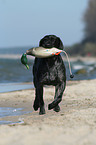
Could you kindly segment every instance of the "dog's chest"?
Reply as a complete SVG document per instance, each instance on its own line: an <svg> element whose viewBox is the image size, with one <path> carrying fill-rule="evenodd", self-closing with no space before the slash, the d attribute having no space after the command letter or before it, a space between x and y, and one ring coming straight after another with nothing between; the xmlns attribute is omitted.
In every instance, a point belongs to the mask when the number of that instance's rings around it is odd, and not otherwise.
<svg viewBox="0 0 96 145"><path fill-rule="evenodd" d="M38 82L42 82L40 83L51 85L49 84L54 84L54 85L58 83L59 81L60 83L61 78L60 80L60 76L63 76L64 74L64 65L62 61L59 57L58 55L58 59L56 56L54 59L54 56L52 60L51 58L45 59L39 59L35 62L34 69L34 76Z"/></svg>

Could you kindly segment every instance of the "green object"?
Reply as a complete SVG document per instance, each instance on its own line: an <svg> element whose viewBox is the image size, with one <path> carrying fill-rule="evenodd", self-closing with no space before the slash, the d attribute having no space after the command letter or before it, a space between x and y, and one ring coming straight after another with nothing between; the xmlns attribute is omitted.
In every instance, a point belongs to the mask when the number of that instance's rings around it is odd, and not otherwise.
<svg viewBox="0 0 96 145"><path fill-rule="evenodd" d="M28 62L27 59L26 54L23 54L21 58L21 63L25 65L28 70L29 68L29 67L27 63Z"/></svg>

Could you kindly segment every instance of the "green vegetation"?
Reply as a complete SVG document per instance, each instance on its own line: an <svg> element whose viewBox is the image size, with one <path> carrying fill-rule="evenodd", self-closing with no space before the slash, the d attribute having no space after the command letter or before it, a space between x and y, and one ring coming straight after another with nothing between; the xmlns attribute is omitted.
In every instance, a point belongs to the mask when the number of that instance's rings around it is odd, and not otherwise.
<svg viewBox="0 0 96 145"><path fill-rule="evenodd" d="M74 55L77 56L75 55L79 56L77 55L84 56L96 56L96 0L89 0L88 2L88 6L83 16L83 21L85 24L84 32L84 36L85 36L81 43L76 44L68 48L66 46L65 50L72 56Z"/></svg>
<svg viewBox="0 0 96 145"><path fill-rule="evenodd" d="M86 10L85 11L83 18L84 24L85 22L85 27L84 31L85 33L85 37L83 41L83 42L87 43L85 42L91 42L96 43L96 0L89 0L88 2L88 6Z"/></svg>

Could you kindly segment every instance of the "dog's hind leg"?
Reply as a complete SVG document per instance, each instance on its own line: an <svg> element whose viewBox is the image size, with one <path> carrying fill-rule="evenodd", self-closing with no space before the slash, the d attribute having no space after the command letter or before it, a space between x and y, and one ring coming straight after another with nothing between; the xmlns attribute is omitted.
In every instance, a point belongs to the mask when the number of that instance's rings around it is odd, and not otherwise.
<svg viewBox="0 0 96 145"><path fill-rule="evenodd" d="M33 107L35 111L38 110L39 106L40 108L39 114L41 115L46 113L45 112L45 111L43 97L43 86L37 85L36 88L36 95Z"/></svg>
<svg viewBox="0 0 96 145"><path fill-rule="evenodd" d="M57 85L55 90L55 94L54 101L50 104L48 106L49 111L50 110L54 108L54 111L59 112L60 110L60 108L58 104L62 101L62 96L65 89L66 83L67 82L62 82L62 83Z"/></svg>

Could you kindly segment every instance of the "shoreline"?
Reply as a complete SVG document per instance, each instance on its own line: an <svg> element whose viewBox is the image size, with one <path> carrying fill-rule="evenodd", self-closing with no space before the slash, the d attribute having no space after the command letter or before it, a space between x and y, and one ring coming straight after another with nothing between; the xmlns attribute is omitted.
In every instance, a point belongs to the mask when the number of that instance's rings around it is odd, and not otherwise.
<svg viewBox="0 0 96 145"><path fill-rule="evenodd" d="M20 144L27 145L25 144L33 145L31 144L38 145L52 144L59 145L57 144L64 145L88 145L95 144L96 142L96 86L96 79L93 80L71 81L67 82L67 86L65 92L64 91L62 102L60 103L61 111L57 113L52 110L48 110L48 104L52 102L53 101L54 93L54 87L50 86L51 87L45 87L44 90L44 99L45 103L46 113L45 115L39 115L39 111L34 111L32 106L33 106L34 99L35 95L35 91L34 89L24 90L12 92L4 93L0 93L0 107L9 107L20 108L24 108L24 111L33 111L30 113L17 116L9 116L2 118L0 118L0 121L4 121L2 120L16 122L21 119L25 122L22 124L4 125L0 125L0 143L3 145L13 145L14 143L14 139L16 144Z"/></svg>
<svg viewBox="0 0 96 145"><path fill-rule="evenodd" d="M21 59L22 54L0 54L0 59ZM35 60L33 59L36 57L32 56L28 56L27 54L28 58L29 59Z"/></svg>
<svg viewBox="0 0 96 145"><path fill-rule="evenodd" d="M19 91L27 90L34 89L34 85L33 82L14 82L16 83L10 82L12 83L0 83L0 94L4 93L8 93L12 92ZM81 81L88 81L86 80L68 80L66 81L68 86L75 84L78 82L79 83ZM53 87L55 86L48 85L43 86L46 88L47 87L48 88ZM88 79L91 80L96 80L94 79Z"/></svg>
<svg viewBox="0 0 96 145"><path fill-rule="evenodd" d="M16 82L14 83L0 83L0 93L5 93L17 91L21 90L32 89L34 88L34 86L32 82L19 82L21 83Z"/></svg>
<svg viewBox="0 0 96 145"><path fill-rule="evenodd" d="M84 61L91 61L95 62L96 61L96 57L94 57L88 56L90 57L86 56L82 57L84 56L72 56L68 55L70 60L71 61L75 61L79 60ZM21 59L22 54L0 54L0 59ZM27 55L28 59L30 59L34 60L35 58L36 57L32 56ZM61 55L64 61L65 60L66 62L67 59L65 55Z"/></svg>

